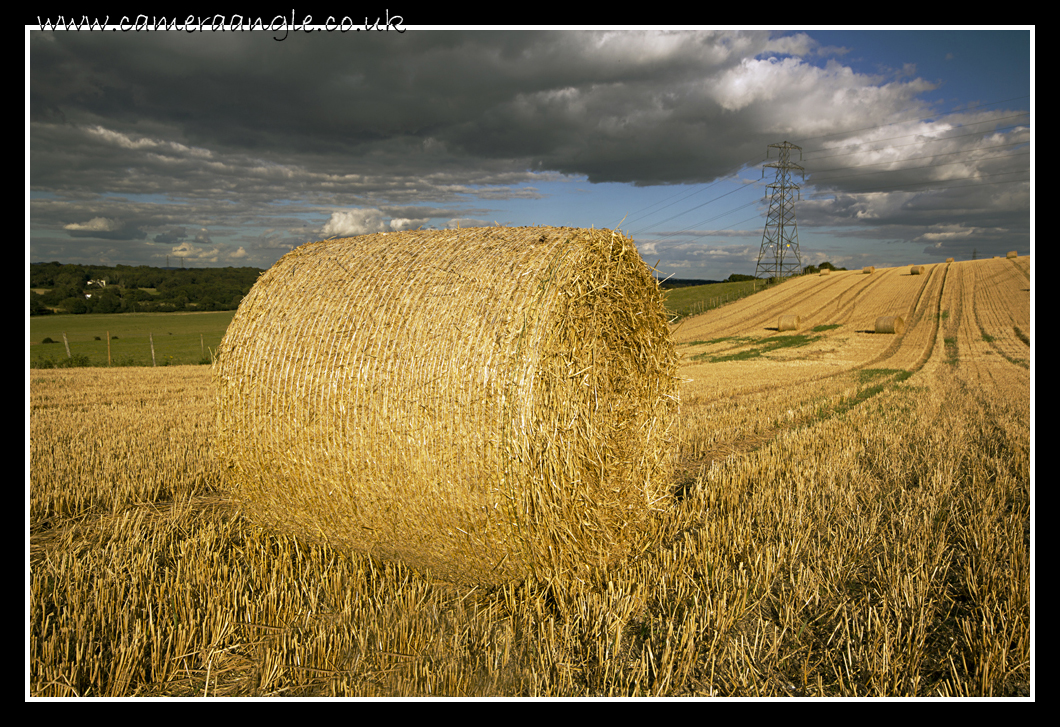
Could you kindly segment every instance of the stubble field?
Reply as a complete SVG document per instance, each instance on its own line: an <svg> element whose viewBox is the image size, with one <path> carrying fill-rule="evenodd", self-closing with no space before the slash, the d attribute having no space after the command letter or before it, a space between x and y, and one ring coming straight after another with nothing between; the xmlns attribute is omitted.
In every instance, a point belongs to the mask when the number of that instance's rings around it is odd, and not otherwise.
<svg viewBox="0 0 1060 727"><path fill-rule="evenodd" d="M215 421L209 367L31 370L27 692L32 696L1031 696L1032 515L1031 462L1031 305L1029 257L932 265L916 277L906 268L802 277L687 320L674 332L682 363L679 470L672 502L656 514L653 547L578 579L518 583L490 590L448 587L405 568L262 531L225 498L210 448ZM873 334L876 317L899 314L907 321L901 335ZM783 314L801 315L798 331L776 330Z"/></svg>

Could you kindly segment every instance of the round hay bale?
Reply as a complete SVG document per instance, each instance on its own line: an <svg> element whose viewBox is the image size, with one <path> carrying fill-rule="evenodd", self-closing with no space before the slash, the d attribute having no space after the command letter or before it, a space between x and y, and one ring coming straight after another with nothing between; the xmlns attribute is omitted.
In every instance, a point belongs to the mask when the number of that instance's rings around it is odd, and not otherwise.
<svg viewBox="0 0 1060 727"><path fill-rule="evenodd" d="M863 274L873 274L875 270L875 266L867 266L863 268Z"/></svg>
<svg viewBox="0 0 1060 727"><path fill-rule="evenodd" d="M910 273L912 275L921 275L925 273L926 267L922 265L918 266L912 266Z"/></svg>
<svg viewBox="0 0 1060 727"><path fill-rule="evenodd" d="M293 250L262 275L241 304L221 344L215 374L219 394L217 451L227 474L227 485L251 517L266 527L407 565L452 583L495 584L532 575L543 577L609 562L646 542L650 514L668 498L673 463L671 425L677 404L677 362L659 286L630 239L610 230L494 227L385 233L311 243Z"/></svg>
<svg viewBox="0 0 1060 727"><path fill-rule="evenodd" d="M953 257L950 257L946 259L947 264L948 263L952 263L955 261Z"/></svg>
<svg viewBox="0 0 1060 727"><path fill-rule="evenodd" d="M1018 256L1018 251L1013 250L1008 252L1006 257L1009 258L1017 258Z"/></svg>
<svg viewBox="0 0 1060 727"><path fill-rule="evenodd" d="M901 334L905 328L904 318L901 316L879 316L875 322L875 333L882 334Z"/></svg>
<svg viewBox="0 0 1060 727"><path fill-rule="evenodd" d="M819 272L820 275L827 275L831 274L831 269L827 268L821 268Z"/></svg>
<svg viewBox="0 0 1060 727"><path fill-rule="evenodd" d="M778 331L793 331L799 329L801 322L801 317L798 315L783 315L779 317Z"/></svg>

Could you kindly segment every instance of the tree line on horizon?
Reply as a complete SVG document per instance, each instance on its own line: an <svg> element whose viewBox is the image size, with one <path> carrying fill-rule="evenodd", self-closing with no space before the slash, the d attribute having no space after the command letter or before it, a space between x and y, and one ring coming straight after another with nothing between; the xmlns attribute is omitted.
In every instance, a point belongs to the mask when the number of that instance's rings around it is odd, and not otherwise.
<svg viewBox="0 0 1060 727"><path fill-rule="evenodd" d="M242 267L175 269L125 265L101 266L50 262L30 264L29 315L104 313L203 311L235 310L264 270L258 268ZM670 279L661 283L667 288L726 282L751 281L755 276L733 273L724 281ZM826 261L816 266L812 265L804 267L803 274L816 274L822 269L843 270Z"/></svg>
<svg viewBox="0 0 1060 727"><path fill-rule="evenodd" d="M235 310L263 270L256 268L242 267L175 269L121 265L111 266L47 263L30 263L29 315L103 313L201 311Z"/></svg>
<svg viewBox="0 0 1060 727"><path fill-rule="evenodd" d="M683 279L671 278L660 281L660 286L665 289L697 286L703 285L751 281L757 278L752 275L734 273L724 280ZM829 269L833 271L846 271L845 267L837 267L828 260L817 265L809 265L804 267L801 274L806 275L819 273L821 269Z"/></svg>

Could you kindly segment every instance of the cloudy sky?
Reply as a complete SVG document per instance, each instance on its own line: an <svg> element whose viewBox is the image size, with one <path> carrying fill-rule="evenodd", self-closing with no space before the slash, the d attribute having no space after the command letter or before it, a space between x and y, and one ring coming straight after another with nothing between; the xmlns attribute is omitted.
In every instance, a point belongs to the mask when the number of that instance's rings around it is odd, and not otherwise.
<svg viewBox="0 0 1060 727"><path fill-rule="evenodd" d="M796 211L802 262L886 266L1031 252L1033 30L424 30L412 25L403 32L286 32L282 41L272 32L27 31L27 259L73 263L268 267L289 250L311 240L389 230L488 225L621 226L665 276L712 279L754 272L763 234L777 152L768 146L786 141L802 148L790 160L804 168Z"/></svg>

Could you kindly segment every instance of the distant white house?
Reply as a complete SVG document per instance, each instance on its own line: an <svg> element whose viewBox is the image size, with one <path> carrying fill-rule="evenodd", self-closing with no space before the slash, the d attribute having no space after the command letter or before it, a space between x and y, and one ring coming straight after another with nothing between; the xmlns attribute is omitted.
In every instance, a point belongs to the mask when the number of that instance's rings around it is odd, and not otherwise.
<svg viewBox="0 0 1060 727"><path fill-rule="evenodd" d="M98 280L90 280L86 282L86 287L94 286L102 288L106 288L107 281L104 279L100 279ZM84 296L86 298L91 298L93 294L89 293L85 293Z"/></svg>

